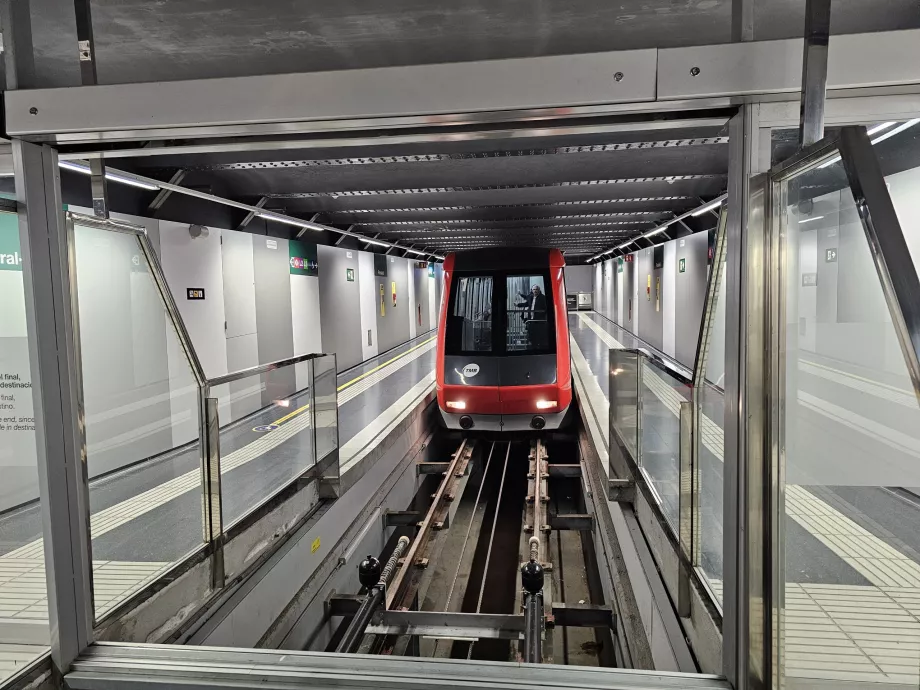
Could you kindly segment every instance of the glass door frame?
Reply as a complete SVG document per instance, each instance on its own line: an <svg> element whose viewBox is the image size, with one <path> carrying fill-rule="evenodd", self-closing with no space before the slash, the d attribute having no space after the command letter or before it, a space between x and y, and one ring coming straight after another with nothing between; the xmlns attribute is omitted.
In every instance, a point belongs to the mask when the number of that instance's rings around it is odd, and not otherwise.
<svg viewBox="0 0 920 690"><path fill-rule="evenodd" d="M914 388L920 401L920 308L911 297L920 294L920 282L865 126L849 125L750 180L744 260L747 274L744 289L747 339L742 378L742 397L746 408L743 451L747 469L747 516L756 524L748 524L745 561L749 575L746 584L748 618L747 635L749 658L745 676L748 686L781 687L784 682L783 640L785 567L783 522L785 513L786 297L786 249L785 182L840 156Z"/></svg>

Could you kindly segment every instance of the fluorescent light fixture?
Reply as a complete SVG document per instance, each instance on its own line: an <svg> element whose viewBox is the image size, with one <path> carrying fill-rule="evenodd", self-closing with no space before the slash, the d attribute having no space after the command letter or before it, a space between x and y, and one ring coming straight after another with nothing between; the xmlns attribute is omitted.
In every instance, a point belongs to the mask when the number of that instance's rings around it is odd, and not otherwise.
<svg viewBox="0 0 920 690"><path fill-rule="evenodd" d="M389 247L393 247L390 243L379 241L374 239L366 238L361 238L360 241L369 244L380 246Z"/></svg>
<svg viewBox="0 0 920 690"><path fill-rule="evenodd" d="M822 214L821 216L817 216L804 219L799 221L799 224L802 224L810 222L821 219L825 218Z"/></svg>
<svg viewBox="0 0 920 690"><path fill-rule="evenodd" d="M616 249L622 249L628 246L633 243L633 240L630 240L618 246Z"/></svg>
<svg viewBox="0 0 920 690"><path fill-rule="evenodd" d="M896 135L917 124L920 123L920 117L906 122L893 129L888 129L896 123L891 122L876 126L867 132L869 135L886 129L890 130L875 139L871 140L871 144L874 145ZM838 155L821 165L819 169L828 167L841 160L841 157Z"/></svg>
<svg viewBox="0 0 920 690"><path fill-rule="evenodd" d="M161 190L159 186L116 173L106 171L105 175L106 179L123 184L151 191L156 191ZM69 161L59 161L59 167L82 174L91 175L91 171L90 167Z"/></svg>
<svg viewBox="0 0 920 690"><path fill-rule="evenodd" d="M897 123L891 120L890 122L882 123L868 130L868 135L873 135L884 130L893 126Z"/></svg>
<svg viewBox="0 0 920 690"><path fill-rule="evenodd" d="M311 229L311 226L302 221L270 212L262 211L257 211L256 214L259 217L277 222L302 228Z"/></svg>
<svg viewBox="0 0 920 690"><path fill-rule="evenodd" d="M870 142L874 145L891 137L896 135L917 124L920 123L920 117L906 122L899 126L886 132Z"/></svg>
<svg viewBox="0 0 920 690"><path fill-rule="evenodd" d="M427 252L410 248L405 248L405 251L413 254L422 256L427 254Z"/></svg>
<svg viewBox="0 0 920 690"><path fill-rule="evenodd" d="M720 198L692 212L691 214L693 217L697 217L715 209L721 206L723 200Z"/></svg>

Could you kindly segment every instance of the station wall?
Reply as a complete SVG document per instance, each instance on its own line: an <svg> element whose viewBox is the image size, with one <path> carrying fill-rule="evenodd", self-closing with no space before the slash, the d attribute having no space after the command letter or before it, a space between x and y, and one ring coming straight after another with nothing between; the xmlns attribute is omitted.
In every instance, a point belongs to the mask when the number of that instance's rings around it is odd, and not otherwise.
<svg viewBox="0 0 920 690"><path fill-rule="evenodd" d="M574 265L565 267L565 286L567 295L579 292L592 292L592 267L588 265Z"/></svg>
<svg viewBox="0 0 920 690"><path fill-rule="evenodd" d="M709 271L708 258L708 233L701 232L658 245L656 261L656 248L641 249L622 261L617 258L595 264L593 271L593 292L596 311L688 368L693 367ZM715 367L720 378L724 368L724 341L710 359L719 358L719 363ZM724 309L721 322L717 320L720 336L724 340Z"/></svg>
<svg viewBox="0 0 920 690"><path fill-rule="evenodd" d="M436 320L435 310L443 274L438 264L431 277L407 258L387 257L386 315L381 318L373 254L211 227L193 236L187 223L113 214L115 218L144 226L161 263L171 293L209 378L282 358L313 352L336 353L339 372L428 330ZM197 385L134 236L76 226L75 233L89 476L95 478L197 439ZM15 214L0 214L0 295L0 384L0 470L0 512L38 498L38 489L29 365L18 219ZM235 421L308 385L309 364L215 388L222 425ZM316 251L317 263L312 271L293 270L290 252L302 252ZM189 299L189 288L204 290L204 299ZM71 206L70 210L91 216L91 209ZM396 283L396 308L392 307L392 282Z"/></svg>

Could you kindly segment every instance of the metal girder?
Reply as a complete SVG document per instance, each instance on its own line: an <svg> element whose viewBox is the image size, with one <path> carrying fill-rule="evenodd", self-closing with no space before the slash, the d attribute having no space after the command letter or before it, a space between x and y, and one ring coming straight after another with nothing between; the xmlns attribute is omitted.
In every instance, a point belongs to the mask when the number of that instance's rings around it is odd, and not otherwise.
<svg viewBox="0 0 920 690"><path fill-rule="evenodd" d="M728 107L731 97L797 93L801 90L801 40L785 40L472 62L199 80L175 81L16 91L6 94L7 130L10 135L61 142L97 143L101 140L139 140L332 131L372 127L382 129L400 125L469 124L532 117L555 119L591 113L642 112ZM917 84L920 80L920 30L833 36L829 45L828 89L840 89ZM625 75L619 82L611 77L617 71Z"/></svg>
<svg viewBox="0 0 920 690"><path fill-rule="evenodd" d="M589 627L608 627L615 630L615 618L611 609L607 606L601 606L589 604L570 604L555 602L551 605L554 624L558 626Z"/></svg>
<svg viewBox="0 0 920 690"><path fill-rule="evenodd" d="M148 211L155 211L163 205L168 197L172 194L172 190L168 189L161 189L148 206ZM169 178L169 184L174 185L180 185L189 172L184 169L179 169ZM247 218L237 229L244 227L250 221L255 212L251 211ZM265 202L260 202L263 206Z"/></svg>
<svg viewBox="0 0 920 690"><path fill-rule="evenodd" d="M582 469L580 464L549 464L548 467L549 477L582 477Z"/></svg>
<svg viewBox="0 0 920 690"><path fill-rule="evenodd" d="M552 530L592 531L594 526L593 521L593 517L589 514L559 514L555 515L551 515L549 521L549 525Z"/></svg>
<svg viewBox="0 0 920 690"><path fill-rule="evenodd" d="M407 526L416 526L424 518L423 514L418 511L387 511L384 516L384 523L386 527Z"/></svg>
<svg viewBox="0 0 920 690"><path fill-rule="evenodd" d="M418 475L433 474L442 474L448 470L450 463L444 462L420 462L416 464Z"/></svg>
<svg viewBox="0 0 920 690"><path fill-rule="evenodd" d="M524 616L511 614L440 612L430 611L399 611L387 610L379 613L365 631L369 634L414 635L466 640L477 639L502 639L519 640L524 630Z"/></svg>
<svg viewBox="0 0 920 690"><path fill-rule="evenodd" d="M2 58L5 83L3 90L29 89L35 87L35 70L30 11L30 0L1 0L0 5L0 29L2 29Z"/></svg>
<svg viewBox="0 0 920 690"><path fill-rule="evenodd" d="M828 48L830 29L831 0L807 0L806 5L805 38L802 71L802 86L799 135L799 145L805 147L818 141L823 137L828 63Z"/></svg>
<svg viewBox="0 0 920 690"><path fill-rule="evenodd" d="M82 85L87 86L92 86L97 84L96 56L91 9L91 0L74 0L74 6L78 44L78 56L80 67Z"/></svg>

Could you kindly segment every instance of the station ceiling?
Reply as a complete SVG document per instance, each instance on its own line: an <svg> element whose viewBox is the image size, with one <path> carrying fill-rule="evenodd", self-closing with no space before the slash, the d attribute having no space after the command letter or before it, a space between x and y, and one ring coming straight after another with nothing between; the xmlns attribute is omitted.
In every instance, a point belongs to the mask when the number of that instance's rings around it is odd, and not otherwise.
<svg viewBox="0 0 920 690"><path fill-rule="evenodd" d="M499 139L486 142L476 140L364 146L160 155L115 161L117 167L167 181L178 169L186 172L182 185L220 190L221 195L288 215L441 254L453 250L485 246L548 246L564 249L569 255L585 258L643 232L724 192L727 184L728 156L727 117L709 115L697 125L630 124L628 132L616 124L606 133Z"/></svg>
<svg viewBox="0 0 920 690"><path fill-rule="evenodd" d="M636 236L725 192L728 172L727 115L708 113L698 123L688 114L685 125L612 127L605 133L476 139L390 144L370 140L366 145L250 149L234 153L156 155L114 161L116 166L167 181L180 169L186 174L182 184L327 225L441 253L473 246L556 246L582 259ZM721 43L731 40L732 0L340 0L331 3L288 0L91 0L99 83L106 84L361 68ZM37 76L41 87L79 85L73 0L31 0ZM834 0L831 31L836 34L920 27L920 4L913 0ZM805 0L753 0L755 40L800 37L804 23ZM673 232L692 231L709 217L673 226Z"/></svg>

